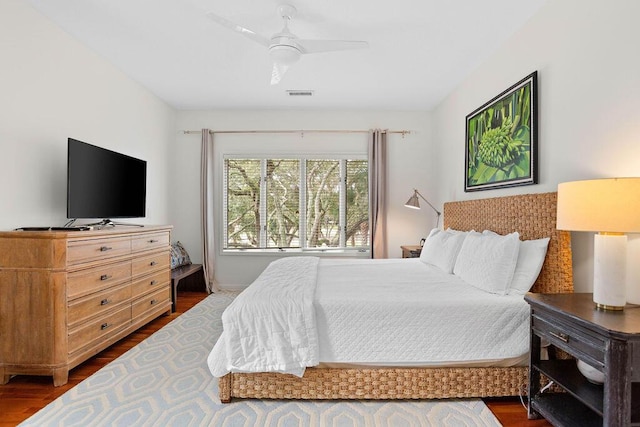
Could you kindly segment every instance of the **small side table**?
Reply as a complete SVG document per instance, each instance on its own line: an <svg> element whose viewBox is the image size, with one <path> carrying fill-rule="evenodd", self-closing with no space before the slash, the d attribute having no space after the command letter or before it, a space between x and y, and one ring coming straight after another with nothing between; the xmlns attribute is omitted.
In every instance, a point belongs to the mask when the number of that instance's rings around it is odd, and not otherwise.
<svg viewBox="0 0 640 427"><path fill-rule="evenodd" d="M419 245L403 245L402 247L401 245L402 253L402 258L416 258L420 257L421 252L423 248Z"/></svg>
<svg viewBox="0 0 640 427"><path fill-rule="evenodd" d="M190 264L178 267L171 270L171 289L172 307L171 311L172 313L176 311L177 293L177 288L180 281L182 279L203 270L202 264ZM206 289L206 283L205 286Z"/></svg>
<svg viewBox="0 0 640 427"><path fill-rule="evenodd" d="M529 293L524 297L531 307L531 336L529 402L529 418L537 418L540 414L555 426L640 426L640 335L640 306L627 305L622 312L606 312L595 310L591 293L551 294L537 294ZM570 355L587 363L603 373L605 378L604 386L592 384L578 371L575 360L540 360L541 338ZM540 387L540 375L544 375L569 393L548 392L542 393Z"/></svg>

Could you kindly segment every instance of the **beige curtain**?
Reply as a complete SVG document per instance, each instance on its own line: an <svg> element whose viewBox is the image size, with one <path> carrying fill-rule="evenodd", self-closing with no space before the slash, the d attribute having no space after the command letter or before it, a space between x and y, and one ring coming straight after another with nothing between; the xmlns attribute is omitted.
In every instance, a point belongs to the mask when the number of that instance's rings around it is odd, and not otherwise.
<svg viewBox="0 0 640 427"><path fill-rule="evenodd" d="M214 167L213 162L213 137L210 129L202 129L201 146L201 222L203 245L203 268L208 292L215 292L219 290L214 278L215 258L215 238L214 225L213 192Z"/></svg>
<svg viewBox="0 0 640 427"><path fill-rule="evenodd" d="M386 131L376 129L369 132L368 152L369 172L369 185L371 233L371 258L387 258L386 214L386 174L387 176L386 142L387 136Z"/></svg>

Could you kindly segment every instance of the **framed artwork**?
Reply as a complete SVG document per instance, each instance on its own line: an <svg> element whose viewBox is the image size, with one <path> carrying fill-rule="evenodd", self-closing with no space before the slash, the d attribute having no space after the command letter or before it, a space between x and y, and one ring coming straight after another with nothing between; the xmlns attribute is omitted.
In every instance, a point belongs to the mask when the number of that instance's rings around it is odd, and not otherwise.
<svg viewBox="0 0 640 427"><path fill-rule="evenodd" d="M465 192L486 190L507 187L537 184L537 103L536 98L537 72L534 72L466 116L465 151Z"/></svg>

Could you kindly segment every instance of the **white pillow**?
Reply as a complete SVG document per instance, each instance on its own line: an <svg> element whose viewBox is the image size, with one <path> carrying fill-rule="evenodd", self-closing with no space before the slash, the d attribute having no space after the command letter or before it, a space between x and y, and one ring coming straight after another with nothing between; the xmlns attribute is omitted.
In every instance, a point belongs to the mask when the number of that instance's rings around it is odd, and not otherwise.
<svg viewBox="0 0 640 427"><path fill-rule="evenodd" d="M518 294L523 295L529 291L535 282L540 272L545 259L548 245L550 239L548 238L533 240L526 240L521 242L514 275L507 294L511 295Z"/></svg>
<svg viewBox="0 0 640 427"><path fill-rule="evenodd" d="M448 274L452 273L458 254L467 233L443 231L438 229L433 229L430 233L423 246L420 257L422 262L436 266Z"/></svg>
<svg viewBox="0 0 640 427"><path fill-rule="evenodd" d="M465 231L453 229L449 227L449 228L446 229L446 232L453 233L462 233L466 234L470 232L466 231ZM475 230L471 230L472 232Z"/></svg>
<svg viewBox="0 0 640 427"><path fill-rule="evenodd" d="M519 233L515 232L505 236L475 233L470 233L466 236L459 253L453 272L462 279L471 285L487 292L502 295L506 294L513 277L520 247Z"/></svg>
<svg viewBox="0 0 640 427"><path fill-rule="evenodd" d="M540 272L545 259L550 238L546 238L521 241L518 257L513 278L509 287L507 294L512 295L518 294L523 295L529 291L535 282ZM494 231L486 230L482 234L497 235Z"/></svg>

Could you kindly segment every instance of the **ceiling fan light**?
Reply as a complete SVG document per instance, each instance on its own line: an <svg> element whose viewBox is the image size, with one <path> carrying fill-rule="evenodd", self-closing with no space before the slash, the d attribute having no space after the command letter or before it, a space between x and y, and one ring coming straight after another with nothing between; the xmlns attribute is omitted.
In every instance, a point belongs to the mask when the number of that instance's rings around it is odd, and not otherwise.
<svg viewBox="0 0 640 427"><path fill-rule="evenodd" d="M288 66L293 64L300 59L301 53L298 49L292 46L286 45L278 45L270 47L270 55L272 60L277 63L283 65Z"/></svg>

